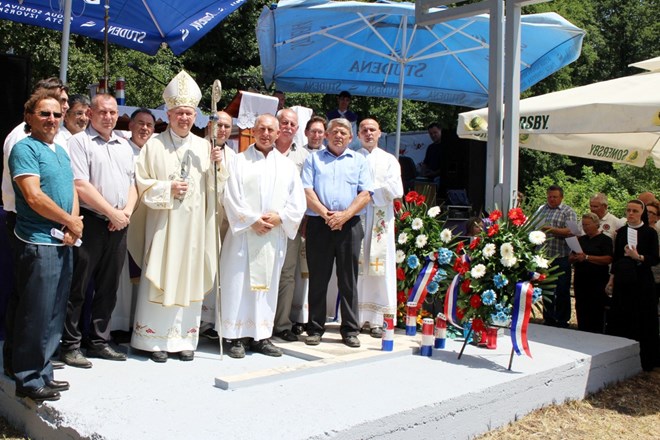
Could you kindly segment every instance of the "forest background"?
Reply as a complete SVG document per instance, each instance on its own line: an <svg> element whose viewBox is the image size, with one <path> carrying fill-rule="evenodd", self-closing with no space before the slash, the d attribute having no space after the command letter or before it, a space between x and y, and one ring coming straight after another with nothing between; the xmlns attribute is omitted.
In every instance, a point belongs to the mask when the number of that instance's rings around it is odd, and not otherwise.
<svg viewBox="0 0 660 440"><path fill-rule="evenodd" d="M127 105L156 107L162 104L162 85L127 66L132 63L166 84L180 69L186 69L196 79L204 94L202 109L207 111L210 100L210 86L215 78L221 79L225 91L219 108L225 107L237 91L251 87L266 93L273 93L263 83L255 31L257 19L263 7L273 2L268 0L251 0L234 12L189 50L177 57L167 48L161 48L155 57L111 44L109 67L111 85L117 77L125 77ZM523 93L523 98L641 72L628 64L660 55L660 22L657 15L660 10L660 0L555 0L547 3L524 7L523 14L555 11L587 32L579 59ZM660 196L660 174L651 161L642 168L521 149L519 189L526 195L526 204L535 207L545 202L545 188L552 183L564 186L565 202L581 213L588 211L588 199L594 192L603 192L609 196L611 212L622 218L626 201L646 190ZM32 60L32 80L59 75L61 32L0 20L0 52L29 56ZM68 74L68 82L73 93L86 93L88 84L96 83L103 75L103 44L99 41L71 34ZM429 123L438 122L447 130L456 130L457 114L470 109L424 102L406 100L403 104L402 131L424 130ZM354 97L350 107L362 115L368 115L378 120L384 132L395 131L396 99ZM336 106L335 95L287 93L287 105L303 105L321 114Z"/></svg>

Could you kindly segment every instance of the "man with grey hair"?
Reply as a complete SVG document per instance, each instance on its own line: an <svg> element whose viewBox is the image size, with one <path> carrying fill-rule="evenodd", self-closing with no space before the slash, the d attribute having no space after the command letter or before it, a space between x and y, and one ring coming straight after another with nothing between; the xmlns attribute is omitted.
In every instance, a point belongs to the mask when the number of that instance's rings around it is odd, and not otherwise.
<svg viewBox="0 0 660 440"><path fill-rule="evenodd" d="M285 341L297 341L298 337L292 331L292 323L290 317L293 299L296 286L296 271L300 257L301 235L299 231L294 238L288 240L286 254L281 273L273 333L273 335ZM294 139L299 127L297 114L289 108L280 110L277 114L280 130L280 134L275 143L275 148L293 162L300 176L304 162L309 154L307 150L295 144Z"/></svg>
<svg viewBox="0 0 660 440"><path fill-rule="evenodd" d="M590 211L598 216L599 220L599 230L613 240L616 234L616 231L624 224L620 219L608 212L608 199L606 195L602 193L595 193L590 199L589 205Z"/></svg>
<svg viewBox="0 0 660 440"><path fill-rule="evenodd" d="M352 124L344 118L330 120L326 134L328 144L327 148L309 155L304 164L302 178L307 200L307 259L309 270L309 315L306 344L318 345L325 330L327 291L333 265L336 261L338 289L341 294L341 322L340 331L344 345L351 347L360 347L360 342L357 336L360 332L357 285L359 256L364 232L360 219L373 193L373 183L367 160L363 155L348 148L353 137Z"/></svg>
<svg viewBox="0 0 660 440"><path fill-rule="evenodd" d="M224 204L230 226L220 260L221 313L223 334L230 344L227 354L233 358L244 358L247 345L251 351L274 357L282 356L282 351L271 343L278 298L280 276L286 253L287 241L296 237L305 209L305 198L297 167L275 148L275 142L280 133L278 120L271 115L265 114L258 117L252 130L255 141L247 150L237 155L229 166L229 177L225 191Z"/></svg>
<svg viewBox="0 0 660 440"><path fill-rule="evenodd" d="M89 122L89 117L87 112L91 104L90 99L85 95L75 94L70 96L68 100L69 108L66 112L63 119L63 125L60 131L66 140L67 142L74 135L85 130Z"/></svg>

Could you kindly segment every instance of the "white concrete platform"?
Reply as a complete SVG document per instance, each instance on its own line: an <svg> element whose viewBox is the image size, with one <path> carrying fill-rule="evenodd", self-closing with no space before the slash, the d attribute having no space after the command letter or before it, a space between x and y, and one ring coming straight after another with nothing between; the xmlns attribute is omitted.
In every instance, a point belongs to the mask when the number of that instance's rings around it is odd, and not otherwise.
<svg viewBox="0 0 660 440"><path fill-rule="evenodd" d="M447 341L447 350L436 351L431 359L413 354L421 337L411 338L397 333L394 352L384 353L378 350L379 341L364 335L360 336L362 348L350 349L342 345L335 327L327 332L319 347L309 347L300 342L275 344L286 349L283 358L271 358L258 354L248 354L245 359L220 358L217 343L202 342L193 362L182 362L173 357L164 364L157 364L132 351L127 362L114 362L96 359L91 370L68 368L56 372L56 379L69 381L72 385L60 401L37 405L28 400L14 397L14 384L3 376L0 380L0 411L33 439L196 439L466 439L505 424L541 406L570 399L578 399L611 383L637 374L640 370L638 343L629 340L530 324L530 345L534 359L515 356L512 371L507 370L511 344L508 336L499 336L497 351L468 345L461 360L456 359L462 341Z"/></svg>

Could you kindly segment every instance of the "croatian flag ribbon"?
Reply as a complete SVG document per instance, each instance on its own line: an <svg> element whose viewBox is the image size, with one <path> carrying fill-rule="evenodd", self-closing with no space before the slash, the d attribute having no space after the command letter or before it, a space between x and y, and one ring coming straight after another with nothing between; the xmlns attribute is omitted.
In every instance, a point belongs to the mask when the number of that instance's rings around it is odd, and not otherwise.
<svg viewBox="0 0 660 440"><path fill-rule="evenodd" d="M413 287L410 291L408 302L416 302L420 307L428 292L427 289L428 284L432 281L437 271L437 266L434 261L427 259L427 262L419 274Z"/></svg>
<svg viewBox="0 0 660 440"><path fill-rule="evenodd" d="M457 301L459 293L461 282L461 278L459 274L457 274L452 281L450 285L447 290L445 298L445 309L444 313L446 317L448 322L457 327L462 328L461 326L456 323L460 321L457 316Z"/></svg>
<svg viewBox="0 0 660 440"><path fill-rule="evenodd" d="M527 334L529 320L531 311L533 292L533 285L529 282L517 282L515 290L514 303L512 313L511 332L511 336L513 348L516 354L521 355L523 350L531 359L532 356L528 345Z"/></svg>

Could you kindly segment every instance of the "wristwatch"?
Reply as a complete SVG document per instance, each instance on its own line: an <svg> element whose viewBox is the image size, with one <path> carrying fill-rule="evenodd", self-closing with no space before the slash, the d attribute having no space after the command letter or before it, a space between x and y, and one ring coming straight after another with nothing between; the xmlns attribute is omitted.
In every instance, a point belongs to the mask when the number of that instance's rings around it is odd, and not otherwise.
<svg viewBox="0 0 660 440"><path fill-rule="evenodd" d="M588 261L589 259L589 255L585 255L585 261Z"/></svg>

